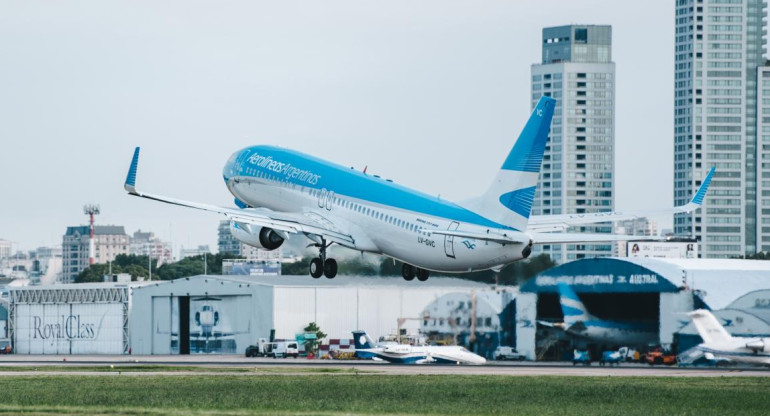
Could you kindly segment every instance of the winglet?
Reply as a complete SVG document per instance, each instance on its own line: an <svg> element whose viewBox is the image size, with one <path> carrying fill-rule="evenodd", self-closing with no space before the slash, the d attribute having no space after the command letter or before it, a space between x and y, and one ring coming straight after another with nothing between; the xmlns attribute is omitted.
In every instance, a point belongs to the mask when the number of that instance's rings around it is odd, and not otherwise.
<svg viewBox="0 0 770 416"><path fill-rule="evenodd" d="M129 170L127 176L124 186L124 189L131 194L137 195L136 186L136 179L139 159L140 147L136 147Z"/></svg>
<svg viewBox="0 0 770 416"><path fill-rule="evenodd" d="M691 203L699 206L702 205L704 199L711 181L713 175L715 171L715 167L712 167L706 176L701 185L696 192L692 198Z"/></svg>

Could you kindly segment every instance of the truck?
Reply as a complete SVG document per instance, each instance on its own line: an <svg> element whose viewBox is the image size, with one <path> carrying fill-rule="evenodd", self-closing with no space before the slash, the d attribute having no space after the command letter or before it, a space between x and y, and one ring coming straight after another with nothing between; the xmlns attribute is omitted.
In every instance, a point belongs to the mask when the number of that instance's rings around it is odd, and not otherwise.
<svg viewBox="0 0 770 416"><path fill-rule="evenodd" d="M278 341L270 342L264 338L260 338L255 345L252 345L247 348L245 352L246 357L266 357L281 358L290 357L297 358L299 355L299 350L297 341Z"/></svg>
<svg viewBox="0 0 770 416"><path fill-rule="evenodd" d="M278 358L282 358L291 357L296 358L299 356L299 352L298 343L295 341L280 341L276 342L267 343L266 348L265 356L269 357Z"/></svg>
<svg viewBox="0 0 770 416"><path fill-rule="evenodd" d="M246 348L245 353L245 357L261 357L266 355L266 350L269 343L266 338L259 338L254 346L252 345Z"/></svg>
<svg viewBox="0 0 770 416"><path fill-rule="evenodd" d="M613 364L617 366L625 357L618 351L603 351L602 356L599 362L601 366L608 365L613 365Z"/></svg>
<svg viewBox="0 0 770 416"><path fill-rule="evenodd" d="M526 359L525 355L517 352L516 350L509 346L499 346L493 351L493 356L495 360L511 360L522 361Z"/></svg>
<svg viewBox="0 0 770 416"><path fill-rule="evenodd" d="M573 361L572 359L573 366L578 364L582 364L587 366L591 366L591 360L589 352L586 350L582 350L574 349L573 352Z"/></svg>

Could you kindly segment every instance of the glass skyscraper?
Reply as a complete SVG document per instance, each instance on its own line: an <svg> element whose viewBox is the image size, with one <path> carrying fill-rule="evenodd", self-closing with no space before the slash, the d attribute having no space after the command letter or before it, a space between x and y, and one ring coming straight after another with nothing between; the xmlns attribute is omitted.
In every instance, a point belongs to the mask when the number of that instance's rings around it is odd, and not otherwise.
<svg viewBox="0 0 770 416"><path fill-rule="evenodd" d="M702 209L690 214L677 214L674 219L674 234L684 237L692 236L700 240L702 257L725 258L754 253L762 249L761 225L758 221L757 199L765 196L756 174L762 165L758 163L758 125L762 120L757 118L757 69L764 61L765 44L763 19L766 15L766 2L762 0L676 0L674 130L674 200L677 205L686 204L711 167L717 168Z"/></svg>

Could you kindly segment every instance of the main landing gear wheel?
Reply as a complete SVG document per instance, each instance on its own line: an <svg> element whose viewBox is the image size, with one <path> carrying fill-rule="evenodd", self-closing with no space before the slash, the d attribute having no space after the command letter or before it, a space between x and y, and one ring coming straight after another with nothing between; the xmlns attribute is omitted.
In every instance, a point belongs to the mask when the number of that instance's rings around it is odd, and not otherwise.
<svg viewBox="0 0 770 416"><path fill-rule="evenodd" d="M417 269L416 274L418 280L420 281L424 281L428 280L430 273L428 270L422 269Z"/></svg>
<svg viewBox="0 0 770 416"><path fill-rule="evenodd" d="M323 268L321 259L319 258L313 258L310 263L310 275L314 278L320 278L324 272L324 268Z"/></svg>
<svg viewBox="0 0 770 416"><path fill-rule="evenodd" d="M408 264L404 263L402 267L402 276L405 280L410 281L414 280L415 274L415 268L412 266Z"/></svg>
<svg viewBox="0 0 770 416"><path fill-rule="evenodd" d="M335 277L338 270L338 266L336 260L326 257L326 249L333 243L327 244L325 239L321 238L321 242L319 243L309 245L308 247L312 247L314 246L319 248L319 257L312 259L310 265L310 275L314 278L318 278L323 275L330 279Z"/></svg>
<svg viewBox="0 0 770 416"><path fill-rule="evenodd" d="M336 260L332 258L328 258L324 263L323 274L329 279L331 279L335 277L337 273L338 267Z"/></svg>

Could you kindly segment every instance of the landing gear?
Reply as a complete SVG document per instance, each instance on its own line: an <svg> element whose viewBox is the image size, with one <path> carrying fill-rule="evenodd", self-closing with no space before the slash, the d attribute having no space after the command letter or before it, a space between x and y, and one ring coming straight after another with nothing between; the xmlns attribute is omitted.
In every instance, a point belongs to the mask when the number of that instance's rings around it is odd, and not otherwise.
<svg viewBox="0 0 770 416"><path fill-rule="evenodd" d="M321 276L324 272L323 264L320 258L313 258L310 263L310 275L314 278L320 278Z"/></svg>
<svg viewBox="0 0 770 416"><path fill-rule="evenodd" d="M406 281L412 281L416 276L419 281L425 281L429 278L430 272L427 270L423 269L404 263L402 267L402 276Z"/></svg>
<svg viewBox="0 0 770 416"><path fill-rule="evenodd" d="M320 244L316 244L313 246L319 247L319 257L312 259L310 263L310 275L314 278L319 278L323 275L330 279L334 278L336 275L339 268L335 259L326 257L326 250L331 244L327 245L325 239L322 238Z"/></svg>
<svg viewBox="0 0 770 416"><path fill-rule="evenodd" d="M410 281L414 280L415 274L415 268L412 266L408 264L404 263L402 266L402 276L405 280Z"/></svg>
<svg viewBox="0 0 770 416"><path fill-rule="evenodd" d="M430 273L428 270L422 269L417 269L416 276L417 274L417 279L420 281L424 281L428 280Z"/></svg>
<svg viewBox="0 0 770 416"><path fill-rule="evenodd" d="M338 267L336 260L332 258L328 258L324 263L324 265L323 272L326 277L330 279L335 277L337 273Z"/></svg>

